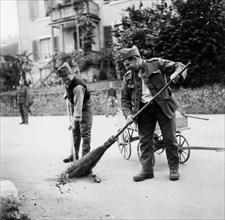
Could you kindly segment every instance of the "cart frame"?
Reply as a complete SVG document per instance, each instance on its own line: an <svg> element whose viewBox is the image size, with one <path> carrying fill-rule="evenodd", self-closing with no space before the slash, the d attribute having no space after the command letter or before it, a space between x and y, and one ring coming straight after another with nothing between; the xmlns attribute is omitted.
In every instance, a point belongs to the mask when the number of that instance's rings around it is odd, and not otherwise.
<svg viewBox="0 0 225 220"><path fill-rule="evenodd" d="M191 151L190 150L189 146L190 146L187 140L181 133L182 131L190 129L188 126L188 122L186 117L181 117L177 118L177 116L180 116L179 112L176 112L176 118L179 119L177 124L178 124L176 132L176 138L178 143L178 147L179 163L183 164L189 159ZM138 133L136 126L132 124L125 129L118 138L117 141L120 152L123 158L127 160L131 157L132 152L132 148L131 143L139 140ZM154 147L154 152L158 154L162 154L165 150L165 146L161 132L159 128L158 124L157 124L153 139ZM137 147L137 151L138 157L140 160L140 142L138 142ZM119 124L124 123L125 119L120 116L119 115L118 120ZM155 156L154 156L152 162L154 166L155 163Z"/></svg>

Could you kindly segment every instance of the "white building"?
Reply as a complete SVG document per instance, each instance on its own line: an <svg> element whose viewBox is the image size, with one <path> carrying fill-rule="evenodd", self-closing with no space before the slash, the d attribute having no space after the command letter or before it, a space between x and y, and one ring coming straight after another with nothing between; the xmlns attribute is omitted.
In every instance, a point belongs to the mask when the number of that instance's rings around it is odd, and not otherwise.
<svg viewBox="0 0 225 220"><path fill-rule="evenodd" d="M19 48L20 52L27 51L28 53L32 52L32 58L34 63L33 74L33 82L37 81L40 77L44 79L48 75L50 70L46 69L41 70L50 61L53 54L58 51L71 52L80 48L82 41L79 36L79 29L76 20L77 14L72 5L72 0L17 0L17 5L19 25ZM92 0L94 1L75 0L85 2L83 14L92 18L96 27L94 33L95 34L94 43L91 48L93 52L98 52L103 49L109 50L113 41L111 30L112 26L115 22L120 21L123 13L125 13L123 10L135 4L136 9L140 5L140 0ZM142 0L143 6L146 7L152 7L152 3L158 1L146 0ZM51 9L49 12L49 4Z"/></svg>

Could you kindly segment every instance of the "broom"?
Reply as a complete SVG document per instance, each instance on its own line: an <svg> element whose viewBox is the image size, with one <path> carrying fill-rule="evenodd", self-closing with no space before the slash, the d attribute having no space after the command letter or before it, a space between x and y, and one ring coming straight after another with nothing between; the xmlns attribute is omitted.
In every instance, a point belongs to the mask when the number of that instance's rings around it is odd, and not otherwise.
<svg viewBox="0 0 225 220"><path fill-rule="evenodd" d="M88 153L80 159L76 161L61 174L62 179L63 178L74 178L86 176L92 172L92 170L101 158L107 149L114 144L117 140L117 139L129 125L133 123L133 121L129 122L127 122L127 124L121 129L118 132L115 136L111 136L104 144ZM132 117L134 119L144 111L158 95L162 92L171 84L172 80L170 80L150 101ZM181 75L187 68L190 64L190 62L177 74Z"/></svg>

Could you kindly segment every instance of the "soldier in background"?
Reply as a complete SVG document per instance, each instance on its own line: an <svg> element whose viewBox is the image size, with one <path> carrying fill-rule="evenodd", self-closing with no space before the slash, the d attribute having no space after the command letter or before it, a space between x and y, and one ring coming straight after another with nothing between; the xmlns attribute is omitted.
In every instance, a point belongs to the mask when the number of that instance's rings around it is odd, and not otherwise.
<svg viewBox="0 0 225 220"><path fill-rule="evenodd" d="M106 118L107 116L108 118L109 112L111 109L112 115L113 117L116 113L117 98L116 91L113 87L113 83L111 81L109 84L109 89L107 94L108 96L107 112Z"/></svg>
<svg viewBox="0 0 225 220"><path fill-rule="evenodd" d="M24 82L25 81L21 78L19 82L19 86L17 90L16 97L16 102L19 107L19 111L21 116L22 122L18 124L23 124L27 125L28 123L28 115L29 111L28 107L29 103L29 94L28 89L25 85Z"/></svg>

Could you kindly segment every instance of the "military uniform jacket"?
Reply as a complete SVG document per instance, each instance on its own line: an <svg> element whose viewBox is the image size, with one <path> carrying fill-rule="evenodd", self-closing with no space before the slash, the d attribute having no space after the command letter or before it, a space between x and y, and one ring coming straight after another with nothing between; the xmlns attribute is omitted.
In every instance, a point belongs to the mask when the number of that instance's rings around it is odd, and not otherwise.
<svg viewBox="0 0 225 220"><path fill-rule="evenodd" d="M75 74L74 77L71 82L69 86L65 86L65 91L66 95L69 100L71 104L73 117L78 120L80 120L82 116L82 112L88 110L89 110L92 105L92 101L90 97L91 96L89 90L88 90L86 85L83 80L78 77ZM76 87L81 86L84 88L83 89L76 92Z"/></svg>
<svg viewBox="0 0 225 220"><path fill-rule="evenodd" d="M159 58L153 58L149 60L143 60L143 66L141 70L141 76L150 91L152 96L155 96L160 89L162 89L167 83L167 77L176 71L180 71L184 66L182 63L176 62L171 61ZM138 74L131 71L128 71L124 76L122 89L121 96L121 104L123 112L125 117L136 114L140 108L140 104L142 92L142 81ZM172 118L175 112L179 105L177 101L172 92L170 87L167 87L162 93L157 96L155 100L162 109L165 114L168 118ZM186 71L184 71L180 79L184 79L186 75Z"/></svg>
<svg viewBox="0 0 225 220"><path fill-rule="evenodd" d="M116 92L116 90L112 88L111 87L108 91L108 97L115 97L116 98L117 97Z"/></svg>
<svg viewBox="0 0 225 220"><path fill-rule="evenodd" d="M73 92L75 87L79 85L83 86L85 90L83 102L85 102L90 99L90 94L89 90L88 90L86 85L83 80L78 77L75 74L74 77L72 81L68 87L66 86L65 85L66 94L72 105L74 105L74 92Z"/></svg>
<svg viewBox="0 0 225 220"><path fill-rule="evenodd" d="M25 86L19 86L18 90L16 94L16 100L17 104L28 104L29 99L28 92L28 88Z"/></svg>

